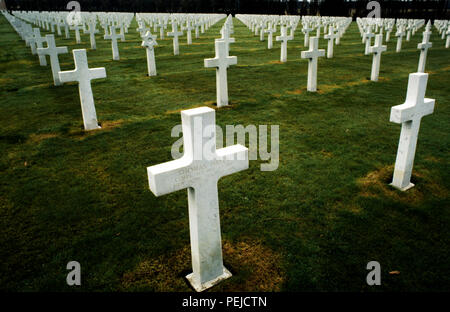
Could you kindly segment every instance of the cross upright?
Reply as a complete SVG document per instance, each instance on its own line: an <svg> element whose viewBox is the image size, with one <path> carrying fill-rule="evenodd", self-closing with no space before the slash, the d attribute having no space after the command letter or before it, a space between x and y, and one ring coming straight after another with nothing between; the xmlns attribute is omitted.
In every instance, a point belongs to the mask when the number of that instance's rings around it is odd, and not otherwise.
<svg viewBox="0 0 450 312"><path fill-rule="evenodd" d="M226 43L226 55L229 55L230 43L234 43L235 42L235 38L230 38L229 28L225 26L221 28L221 38L215 40L219 40L222 41Z"/></svg>
<svg viewBox="0 0 450 312"><path fill-rule="evenodd" d="M89 69L86 53L86 49L74 49L73 53L75 65L75 70L69 71L60 71L59 75L61 82L71 82L76 81L79 85L79 93L85 130L92 130L100 128L97 121L97 117L94 102L91 85L91 80L95 79L106 78L106 73L105 68L99 68Z"/></svg>
<svg viewBox="0 0 450 312"><path fill-rule="evenodd" d="M33 28L33 32L32 32L28 35L27 36L25 40L28 45L29 45L31 49L31 53L34 55L38 52L36 52L36 30L40 32L39 28Z"/></svg>
<svg viewBox="0 0 450 312"><path fill-rule="evenodd" d="M427 25L426 24L426 29L423 33L423 38L422 43L419 43L417 48L420 49L420 55L418 68L418 72L424 73L423 72L425 71L425 67L428 49L432 47L432 43L429 41L431 33L431 22L430 19Z"/></svg>
<svg viewBox="0 0 450 312"><path fill-rule="evenodd" d="M372 27L368 27L367 31L364 35L365 39L365 55L368 55L370 52L371 42L371 38L376 36L372 33L371 28Z"/></svg>
<svg viewBox="0 0 450 312"><path fill-rule="evenodd" d="M173 23L172 24L172 32L168 32L167 35L173 37L173 49L174 55L179 55L179 41L178 37L183 35L183 33L182 31L178 31L178 27L176 22L175 22Z"/></svg>
<svg viewBox="0 0 450 312"><path fill-rule="evenodd" d="M90 39L91 49L95 50L96 48L96 43L95 34L99 33L99 31L96 27L97 22L94 20L95 21L91 21L88 25L88 29L86 33L87 33L90 35Z"/></svg>
<svg viewBox="0 0 450 312"><path fill-rule="evenodd" d="M319 45L319 38L315 37L310 37L310 42L309 47L311 48L307 51L301 51L301 58L308 58L308 75L307 90L311 92L317 92L317 72L318 58L325 56L325 49L318 49Z"/></svg>
<svg viewBox="0 0 450 312"><path fill-rule="evenodd" d="M60 70L59 60L58 55L61 54L68 53L68 50L66 46L62 47L56 47L54 35L46 35L47 48L38 48L37 51L38 55L42 56L49 55L50 57L51 68L55 86L58 86L62 84L59 78L58 74Z"/></svg>
<svg viewBox="0 0 450 312"><path fill-rule="evenodd" d="M164 38L164 31L167 27L165 22L160 20L159 20L158 24L155 25L160 29L160 39L163 40Z"/></svg>
<svg viewBox="0 0 450 312"><path fill-rule="evenodd" d="M382 46L383 36L382 34L377 34L375 39L375 43L374 46L370 47L369 52L373 54L373 58L371 76L371 81L378 81L380 67L381 59L381 54L387 50L387 46L383 45Z"/></svg>
<svg viewBox="0 0 450 312"><path fill-rule="evenodd" d="M46 38L41 36L39 28L35 28L34 31L34 40L36 45L36 49L43 48L43 43L46 42ZM47 65L46 56L44 55L39 55L39 59L40 63L41 66L45 66ZM36 52L37 54L37 49Z"/></svg>
<svg viewBox="0 0 450 312"><path fill-rule="evenodd" d="M308 47L310 41L309 38L309 34L312 30L313 32L313 28L310 28L307 22L306 24L304 24L302 29L302 33L304 33L304 47Z"/></svg>
<svg viewBox="0 0 450 312"><path fill-rule="evenodd" d="M447 31L445 32L445 29L443 33L447 34L445 35L447 36L446 41L445 48L449 48L450 46L450 26L449 24Z"/></svg>
<svg viewBox="0 0 450 312"><path fill-rule="evenodd" d="M269 22L268 27L265 31L265 33L268 33L268 49L272 49L273 47L273 34L275 31L273 27L271 22Z"/></svg>
<svg viewBox="0 0 450 312"><path fill-rule="evenodd" d="M401 51L402 43L402 38L405 34L405 33L402 26L398 26L399 28L397 30L396 34L397 38L397 42L396 51L397 53Z"/></svg>
<svg viewBox="0 0 450 312"><path fill-rule="evenodd" d="M282 26L281 29L281 34L280 36L276 36L276 41L282 41L281 44L281 52L280 61L282 62L286 62L287 60L287 41L292 40L293 40L293 37L287 35L287 28L286 26Z"/></svg>
<svg viewBox="0 0 450 312"><path fill-rule="evenodd" d="M227 68L231 65L237 65L237 56L230 56L227 54L226 43L220 40L215 40L215 58L205 59L204 62L204 66L207 68L216 67L216 85L217 107L227 106L229 102L228 101L228 93L227 72Z"/></svg>
<svg viewBox="0 0 450 312"><path fill-rule="evenodd" d="M187 38L187 44L190 45L192 44L192 33L193 27L190 20L188 19L187 18L186 25L183 29L186 30Z"/></svg>
<svg viewBox="0 0 450 312"><path fill-rule="evenodd" d="M154 48L157 44L156 40L156 36L152 35L149 30L142 38L143 41L141 46L146 48L147 59L148 71L148 75L151 76L156 76L157 72L156 73L156 68L154 52Z"/></svg>
<svg viewBox="0 0 450 312"><path fill-rule="evenodd" d="M81 42L80 32L81 26L77 24L70 27L71 30L75 30L76 42L78 44L82 43Z"/></svg>
<svg viewBox="0 0 450 312"><path fill-rule="evenodd" d="M334 31L334 27L330 25L329 28L329 33L323 37L328 40L327 51L327 58L332 58L333 56L334 40L337 36Z"/></svg>
<svg viewBox="0 0 450 312"><path fill-rule="evenodd" d="M410 181L416 149L418 134L422 117L433 113L435 104L435 100L425 98L428 76L426 73L414 73L409 75L408 87L405 104L395 106L391 108L390 122L402 124L400 137L393 178L391 185L404 192L414 186Z"/></svg>
<svg viewBox="0 0 450 312"><path fill-rule="evenodd" d="M184 154L181 158L147 168L149 184L150 189L156 196L160 196L178 191L187 188L192 265L193 272L186 277L196 291L200 292L213 286L223 280L229 278L232 274L223 266L218 194L218 180L222 177L244 170L248 169L248 149L240 144L218 149L216 146L215 111L207 106L193 109L181 111Z"/></svg>
<svg viewBox="0 0 450 312"><path fill-rule="evenodd" d="M111 44L113 56L113 60L119 60L120 58L118 47L117 39L121 38L121 35L116 33L116 26L110 26L110 34L108 34L104 35L104 39L107 40L111 40Z"/></svg>

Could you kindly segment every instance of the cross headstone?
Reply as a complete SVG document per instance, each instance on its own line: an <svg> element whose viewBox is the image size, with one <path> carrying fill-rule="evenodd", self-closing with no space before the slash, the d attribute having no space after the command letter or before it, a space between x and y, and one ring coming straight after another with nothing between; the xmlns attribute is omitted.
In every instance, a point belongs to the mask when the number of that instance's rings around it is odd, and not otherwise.
<svg viewBox="0 0 450 312"><path fill-rule="evenodd" d="M231 65L237 65L237 56L229 56L227 53L226 42L219 40L215 40L215 58L205 59L204 62L204 66L207 68L216 67L216 87L217 103L217 107L227 106L229 102L228 101L228 91L227 72L227 68Z"/></svg>
<svg viewBox="0 0 450 312"><path fill-rule="evenodd" d="M307 90L311 92L317 92L317 72L318 58L325 56L325 49L318 49L319 45L319 38L315 37L310 37L310 42L309 47L311 48L307 51L301 51L301 58L308 58L308 75Z"/></svg>
<svg viewBox="0 0 450 312"><path fill-rule="evenodd" d="M179 41L178 37L183 35L183 33L182 31L178 31L177 24L178 23L172 23L172 32L168 32L167 35L173 37L173 51L174 55L179 55Z"/></svg>
<svg viewBox="0 0 450 312"><path fill-rule="evenodd" d="M49 55L50 57L51 68L55 86L58 86L62 84L59 78L58 74L60 70L59 60L58 55L61 54L68 53L68 51L67 47L56 47L54 36L55 35L46 35L47 48L38 48L37 51L38 55L44 55L42 56Z"/></svg>
<svg viewBox="0 0 450 312"><path fill-rule="evenodd" d="M201 107L181 112L182 122L184 155L179 159L147 168L150 189L157 197L184 189L188 189L188 201L190 232L192 266L193 272L186 277L196 291L200 292L213 286L225 279L230 278L231 274L223 265L217 181L224 176L248 169L248 149L241 145L235 145L216 150L215 110L207 107Z"/></svg>
<svg viewBox="0 0 450 312"><path fill-rule="evenodd" d="M419 43L417 48L420 49L420 55L418 67L418 72L421 73L425 72L425 67L428 49L432 47L432 43L429 41L431 33L431 22L429 19L428 25L427 23L426 29L423 33L423 38L422 43Z"/></svg>
<svg viewBox="0 0 450 312"><path fill-rule="evenodd" d="M190 45L192 44L192 32L193 28L191 23L190 20L187 20L186 22L186 26L183 28L186 30L187 38L187 44Z"/></svg>
<svg viewBox="0 0 450 312"><path fill-rule="evenodd" d="M116 27L114 26L110 26L110 34L104 35L104 39L107 40L111 40L111 44L113 56L113 60L120 60L120 57L118 47L117 39L122 37L121 36L121 35L116 33Z"/></svg>
<svg viewBox="0 0 450 312"><path fill-rule="evenodd" d="M397 42L396 51L397 53L401 51L402 43L402 39L405 34L401 25L396 34L397 38Z"/></svg>
<svg viewBox="0 0 450 312"><path fill-rule="evenodd" d="M414 73L409 75L408 87L407 91L406 100L404 104L392 107L391 110L390 121L396 123L402 124L402 126L393 176L392 186L402 191L406 191L415 185L410 182L414 160L418 135L422 117L432 114L434 110L435 100L425 98L426 87L427 87L428 74L424 73Z"/></svg>
<svg viewBox="0 0 450 312"><path fill-rule="evenodd" d="M327 51L327 58L333 58L334 50L333 52L334 46L334 40L337 36L334 31L334 27L333 26L329 26L329 33L323 37L328 40Z"/></svg>
<svg viewBox="0 0 450 312"><path fill-rule="evenodd" d="M364 36L366 38L365 43L365 55L369 55L370 51L371 43L371 38L375 36L376 35L371 32L371 27L368 27L368 29Z"/></svg>
<svg viewBox="0 0 450 312"><path fill-rule="evenodd" d="M377 34L375 38L375 44L369 50L370 53L373 53L373 58L371 76L371 81L378 81L380 67L381 59L381 54L387 50L387 46L383 45L382 46L383 36L382 34Z"/></svg>
<svg viewBox="0 0 450 312"><path fill-rule="evenodd" d="M37 49L43 48L43 43L46 42L46 38L41 36L39 28L35 28L35 32L34 39L36 46L36 52L37 54ZM39 55L39 58L40 66L45 66L47 65L46 56L44 55Z"/></svg>
<svg viewBox="0 0 450 312"><path fill-rule="evenodd" d="M269 23L268 27L265 31L267 34L268 32L268 49L272 49L273 47L273 34L275 30L273 28L271 23Z"/></svg>
<svg viewBox="0 0 450 312"><path fill-rule="evenodd" d="M445 48L450 48L450 26L449 24L447 31L445 32L445 29L443 33L444 33L446 34L447 38L446 36L446 41Z"/></svg>
<svg viewBox="0 0 450 312"><path fill-rule="evenodd" d="M215 40L219 40L222 41L226 43L226 48L227 50L226 55L229 55L230 45L230 43L234 43L235 42L235 38L230 38L229 28L225 26L221 29L221 38Z"/></svg>
<svg viewBox="0 0 450 312"><path fill-rule="evenodd" d="M81 27L80 25L74 25L70 27L71 30L75 30L76 43L79 44L81 43L80 31Z"/></svg>
<svg viewBox="0 0 450 312"><path fill-rule="evenodd" d="M147 31L147 32L142 38L143 41L141 46L146 48L147 59L148 71L148 75L151 76L155 76L157 75L156 68L154 50L154 46L158 45L157 44L156 40L156 36L154 36L149 32L151 31Z"/></svg>
<svg viewBox="0 0 450 312"><path fill-rule="evenodd" d="M282 62L286 62L287 60L287 41L292 40L293 40L293 37L287 35L287 30L286 26L282 26L281 29L281 34L280 36L276 36L276 41L282 41L281 46L281 52L280 61Z"/></svg>
<svg viewBox="0 0 450 312"><path fill-rule="evenodd" d="M96 45L95 34L99 33L99 31L100 30L96 29L96 21L91 21L88 26L88 28L87 32L90 36L90 39L91 49L95 50L96 49Z"/></svg>
<svg viewBox="0 0 450 312"><path fill-rule="evenodd" d="M303 28L302 31L304 34L304 47L308 47L309 43L310 39L309 41L309 33L314 30L313 29L308 27L307 23Z"/></svg>
<svg viewBox="0 0 450 312"><path fill-rule="evenodd" d="M104 78L106 77L106 73L105 68L99 68L89 69L86 53L86 49L74 49L73 53L75 65L75 70L69 71L60 71L59 75L61 82L68 82L77 81L79 85L79 93L85 130L92 130L100 128L97 121L97 117L94 102L91 85L91 80L95 79Z"/></svg>

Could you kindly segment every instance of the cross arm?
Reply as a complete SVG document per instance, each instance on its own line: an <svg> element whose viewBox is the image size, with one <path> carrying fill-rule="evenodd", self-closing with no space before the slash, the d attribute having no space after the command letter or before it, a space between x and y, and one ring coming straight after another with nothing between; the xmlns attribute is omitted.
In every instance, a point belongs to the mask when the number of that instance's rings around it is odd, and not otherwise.
<svg viewBox="0 0 450 312"><path fill-rule="evenodd" d="M73 70L69 71L62 71L58 72L59 77L62 83L63 82L71 82L75 81L79 82L79 75L77 71L78 70Z"/></svg>
<svg viewBox="0 0 450 312"><path fill-rule="evenodd" d="M167 194L190 187L187 182L188 182L187 176L189 167L193 161L185 157L183 157L178 159L161 164L153 166L147 168L148 177L150 190L157 196L161 196Z"/></svg>
<svg viewBox="0 0 450 312"><path fill-rule="evenodd" d="M210 58L208 59L204 59L204 67L210 68L211 67L217 67L219 66L219 62L218 58Z"/></svg>
<svg viewBox="0 0 450 312"><path fill-rule="evenodd" d="M423 104L419 106L418 105L414 106L408 103L403 104L395 106L391 108L390 122L397 123L401 123L422 117L433 113L435 104L435 100L431 99L425 98Z"/></svg>
<svg viewBox="0 0 450 312"><path fill-rule="evenodd" d="M232 65L236 65L237 63L237 56L231 56L227 57L227 62L228 66Z"/></svg>
<svg viewBox="0 0 450 312"><path fill-rule="evenodd" d="M216 151L217 158L221 166L221 177L235 173L249 168L248 149L244 146L239 144L223 148Z"/></svg>
<svg viewBox="0 0 450 312"><path fill-rule="evenodd" d="M104 67L100 68L97 68L89 69L89 79L95 79L106 78L106 71Z"/></svg>

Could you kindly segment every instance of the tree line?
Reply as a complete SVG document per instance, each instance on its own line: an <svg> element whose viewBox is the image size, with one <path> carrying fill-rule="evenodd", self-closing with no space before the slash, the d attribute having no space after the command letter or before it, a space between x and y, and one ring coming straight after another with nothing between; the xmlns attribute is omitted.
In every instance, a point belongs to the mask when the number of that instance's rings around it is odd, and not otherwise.
<svg viewBox="0 0 450 312"><path fill-rule="evenodd" d="M193 13L259 14L294 15L350 16L355 17L365 17L371 12L367 8L368 0L268 0L78 0L81 6L82 11L133 12ZM379 0L381 17L404 18L450 19L450 0ZM64 11L70 0L0 0L6 2L7 9L14 10Z"/></svg>

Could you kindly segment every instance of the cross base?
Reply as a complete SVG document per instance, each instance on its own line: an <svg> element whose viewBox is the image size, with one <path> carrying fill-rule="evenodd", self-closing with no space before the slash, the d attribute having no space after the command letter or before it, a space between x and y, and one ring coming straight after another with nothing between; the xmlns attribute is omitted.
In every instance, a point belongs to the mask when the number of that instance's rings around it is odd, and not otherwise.
<svg viewBox="0 0 450 312"><path fill-rule="evenodd" d="M98 126L93 128L87 129L84 130L86 131L90 131L97 130L103 128L101 126L97 125Z"/></svg>
<svg viewBox="0 0 450 312"><path fill-rule="evenodd" d="M216 285L222 281L231 277L232 275L224 266L223 269L223 274L214 279L202 284L195 281L194 281L193 277L193 273L188 274L186 277L188 281L189 281L191 285L197 292L201 292L212 287Z"/></svg>
<svg viewBox="0 0 450 312"><path fill-rule="evenodd" d="M405 187L402 188L394 185L395 184L391 183L389 185L401 191L406 191L410 189L415 186L413 183L409 183L409 185Z"/></svg>

